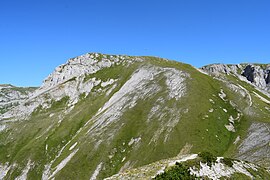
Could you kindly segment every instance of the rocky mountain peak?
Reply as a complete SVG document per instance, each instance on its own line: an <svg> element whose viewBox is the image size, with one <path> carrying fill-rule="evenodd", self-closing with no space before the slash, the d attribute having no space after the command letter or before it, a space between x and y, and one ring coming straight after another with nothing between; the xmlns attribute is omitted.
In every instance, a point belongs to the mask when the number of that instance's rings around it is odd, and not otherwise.
<svg viewBox="0 0 270 180"><path fill-rule="evenodd" d="M121 55L107 55L99 53L89 53L73 58L69 59L66 63L61 65L56 68L54 72L47 77L44 81L41 87L41 89L48 89L53 87L75 77L82 76L89 74L93 74L102 69L105 68L111 67L113 65L125 64L127 65L135 61L142 61L142 59L138 57L134 57Z"/></svg>

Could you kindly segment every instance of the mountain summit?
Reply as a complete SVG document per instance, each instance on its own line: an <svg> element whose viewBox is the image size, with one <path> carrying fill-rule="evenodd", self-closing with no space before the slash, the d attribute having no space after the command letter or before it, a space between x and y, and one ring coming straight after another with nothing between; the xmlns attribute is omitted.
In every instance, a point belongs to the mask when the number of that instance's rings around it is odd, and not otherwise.
<svg viewBox="0 0 270 180"><path fill-rule="evenodd" d="M0 179L103 179L126 170L136 168L162 160L186 154L196 154L206 151L216 155L234 158L251 162L267 168L270 167L270 69L270 65L254 64L226 65L219 64L206 66L200 69L195 68L190 65L157 57L110 55L95 53L90 53L75 58L69 59L67 63L59 66L44 81L41 87L22 97L16 106L0 112ZM256 177L253 172L249 178ZM238 173L239 169L230 174ZM1 94L5 88L0 88Z"/></svg>

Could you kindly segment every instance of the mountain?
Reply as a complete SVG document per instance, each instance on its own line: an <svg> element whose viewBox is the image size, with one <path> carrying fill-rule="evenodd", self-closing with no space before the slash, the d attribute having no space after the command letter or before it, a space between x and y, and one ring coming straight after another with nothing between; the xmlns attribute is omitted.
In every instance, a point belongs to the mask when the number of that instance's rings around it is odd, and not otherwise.
<svg viewBox="0 0 270 180"><path fill-rule="evenodd" d="M5 112L0 114L0 126L4 127L0 133L0 179L92 179L102 179L124 171L128 169L137 168L164 159L175 157L180 154L196 154L206 151L218 156L223 156L248 161L266 167L270 167L270 130L269 65L246 64L236 65L211 65L198 69L190 65L155 57L142 57L89 53L72 59L56 68L54 72L45 79L41 87L36 90L17 106Z"/></svg>

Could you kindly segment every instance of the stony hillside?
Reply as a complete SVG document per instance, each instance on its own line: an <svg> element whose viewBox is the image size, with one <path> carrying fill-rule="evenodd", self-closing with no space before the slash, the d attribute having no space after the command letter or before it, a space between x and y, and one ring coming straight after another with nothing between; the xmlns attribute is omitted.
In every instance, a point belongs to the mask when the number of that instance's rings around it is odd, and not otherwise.
<svg viewBox="0 0 270 180"><path fill-rule="evenodd" d="M269 167L270 141L270 127L269 123L270 119L270 111L269 107L270 103L269 99L270 95L270 64L242 64L234 65L214 64L201 68L215 78L226 83L229 88L234 91L242 91L242 98L248 99L249 103L249 108L243 110L253 117L252 121L257 117L263 113L265 113L266 120L259 119L251 122L247 131L247 134L242 142L238 147L235 157L241 159L264 164ZM241 140L241 136L237 136L237 140Z"/></svg>
<svg viewBox="0 0 270 180"><path fill-rule="evenodd" d="M232 157L250 161L266 167L270 166L269 148L270 136L270 102L267 76L265 86L256 85L256 75L251 83L242 71L249 65L241 65L241 69L232 72L225 72L213 69L214 75L206 67L201 70L186 64L155 57L137 57L92 53L70 59L67 63L56 68L54 72L45 79L42 86L38 89L28 98L17 106L0 115L0 125L5 127L0 133L0 178L9 179L102 179L132 168L136 168L163 159L174 157L181 153L198 153L202 151L208 151L218 156ZM269 66L261 65L266 71Z"/></svg>
<svg viewBox="0 0 270 180"><path fill-rule="evenodd" d="M18 105L23 101L27 99L33 91L37 89L38 88L30 87L25 88L21 87L17 87L7 84L0 84L0 114L2 114L8 111L14 107Z"/></svg>

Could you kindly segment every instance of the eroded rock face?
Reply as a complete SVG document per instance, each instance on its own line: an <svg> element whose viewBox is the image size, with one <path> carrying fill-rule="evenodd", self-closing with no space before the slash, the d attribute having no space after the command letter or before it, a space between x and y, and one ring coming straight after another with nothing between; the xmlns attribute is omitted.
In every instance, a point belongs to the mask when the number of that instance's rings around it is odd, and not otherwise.
<svg viewBox="0 0 270 180"><path fill-rule="evenodd" d="M14 107L19 105L22 101L28 98L29 96L36 88L23 88L17 87L10 85L0 85L0 114L4 113Z"/></svg>
<svg viewBox="0 0 270 180"><path fill-rule="evenodd" d="M213 64L211 65L205 66L201 68L204 71L212 75L217 76L222 76L222 74L232 74L238 76L240 80L245 80L253 84L259 88L260 89L266 91L270 93L270 64L261 65L253 64L241 64L235 65L217 64Z"/></svg>
<svg viewBox="0 0 270 180"><path fill-rule="evenodd" d="M135 58L131 58L127 56L123 56L117 55L113 56L109 55L105 55L97 53L87 53L89 54L82 55L75 58L72 58L68 60L66 64L61 65L56 68L54 72L47 77L44 81L41 87L43 90L51 88L68 80L75 77L82 76L88 74L93 74L100 70L104 68L108 68L114 65L124 64L128 64L137 61L143 61L141 60L143 59L134 57Z"/></svg>
<svg viewBox="0 0 270 180"><path fill-rule="evenodd" d="M248 134L246 138L241 144L239 147L239 151L238 158L244 160L255 162L263 164L266 159L269 158L270 152L270 127L269 123L253 123L250 127L248 131Z"/></svg>
<svg viewBox="0 0 270 180"><path fill-rule="evenodd" d="M270 84L269 84L267 79L269 74L270 69L270 65L265 66L267 67L256 66L258 65L253 65L254 69L254 81L253 83L258 87L261 89L266 90L269 92L270 90Z"/></svg>
<svg viewBox="0 0 270 180"><path fill-rule="evenodd" d="M266 80L266 84L269 84L270 82L270 70L268 70Z"/></svg>
<svg viewBox="0 0 270 180"><path fill-rule="evenodd" d="M243 73L241 74L247 78L247 80L253 83L254 81L254 71L255 71L254 67L251 66L251 65L247 65L249 66L245 66L247 67L245 68Z"/></svg>
<svg viewBox="0 0 270 180"><path fill-rule="evenodd" d="M237 65L233 65L219 64L210 64L212 65L203 66L201 69L206 72L212 75L217 75L217 76L221 74L237 73L238 68L239 69L242 69L243 68L241 64Z"/></svg>

